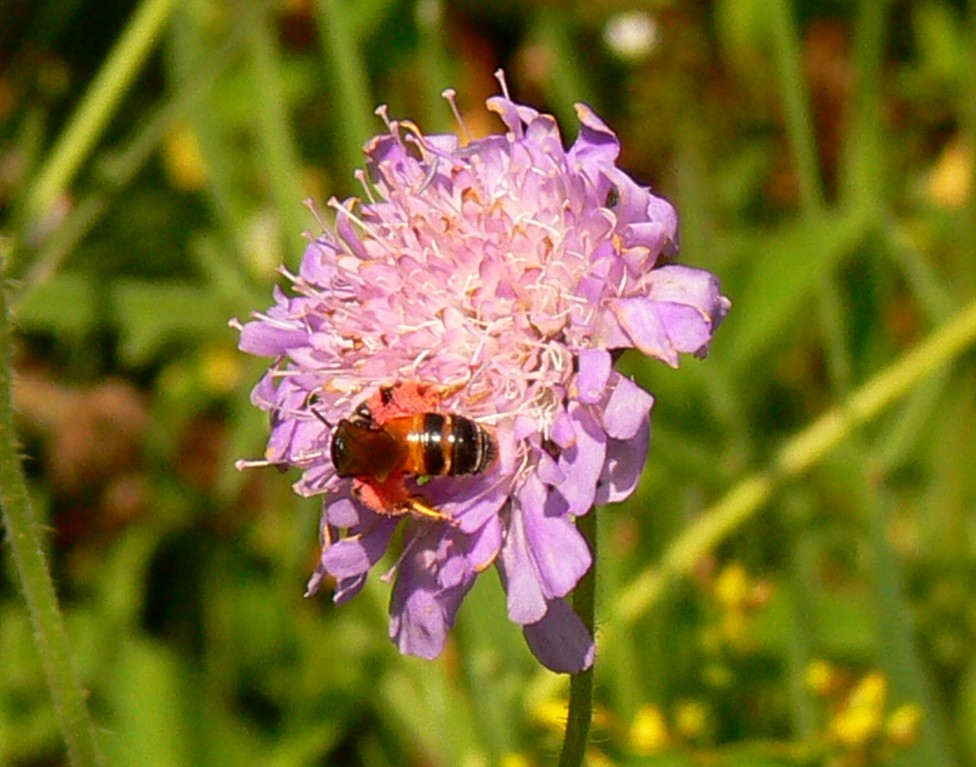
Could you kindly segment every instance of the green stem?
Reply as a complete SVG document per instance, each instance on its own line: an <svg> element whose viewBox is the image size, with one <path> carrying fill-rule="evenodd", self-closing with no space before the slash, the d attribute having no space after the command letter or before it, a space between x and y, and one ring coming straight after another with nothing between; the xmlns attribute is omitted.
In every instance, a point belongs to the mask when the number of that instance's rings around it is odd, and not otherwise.
<svg viewBox="0 0 976 767"><path fill-rule="evenodd" d="M592 715L593 679L594 665L574 675L571 680L567 726L558 767L578 767L583 763ZM595 628L596 575L598 551L596 509L591 509L589 513L577 519L577 527L589 545L592 556L592 564L589 570L578 583L573 595L573 606L592 636Z"/></svg>
<svg viewBox="0 0 976 767"><path fill-rule="evenodd" d="M353 32L353 17L355 10L349 3L332 0L318 0L314 7L319 35L333 89L331 103L336 115L334 123L338 132L337 162L340 183L344 186L352 184L353 172L363 164L363 144L369 137L375 121L367 74L356 36Z"/></svg>
<svg viewBox="0 0 976 767"><path fill-rule="evenodd" d="M281 242L287 256L286 263L295 269L300 261L305 242L299 235L305 228L307 213L296 198L301 188L299 166L296 147L284 94L277 45L271 26L271 19L269 13L254 26L251 36L250 52L258 101L263 105L256 113L257 138L270 179L271 191L281 223Z"/></svg>
<svg viewBox="0 0 976 767"><path fill-rule="evenodd" d="M848 113L843 155L839 172L841 197L844 203L849 203L856 207L877 208L880 202L890 196L885 187L886 165L882 150L883 124L881 93L885 93L883 78L885 63L885 40L890 0L874 0L858 4L854 29L852 71L854 75L854 93L845 109Z"/></svg>
<svg viewBox="0 0 976 767"><path fill-rule="evenodd" d="M583 63L584 58L574 44L576 35L568 16L555 5L548 6L542 5L531 34L541 42L541 48L553 61L552 74L545 83L547 100L551 103L558 122L563 125L572 125L578 120L574 106L579 100L598 108L601 94L594 93L586 76L588 70Z"/></svg>
<svg viewBox="0 0 976 767"><path fill-rule="evenodd" d="M910 606L900 562L889 540L887 513L892 504L873 480L871 469L864 466L863 451L854 446L851 465L859 467L854 492L860 494L859 505L867 511L868 525L867 543L872 556L868 557L872 601L876 606L876 629L882 667L890 682L892 700L912 700L924 711L922 732L909 749L892 760L893 765L930 764L951 767L957 763L951 752L943 718L916 646Z"/></svg>
<svg viewBox="0 0 976 767"><path fill-rule="evenodd" d="M963 237L959 244L959 250L953 260L959 269L960 284L971 285L974 277L974 267L971 255L976 244L976 194L972 190L976 189L976 163L971 163L969 184L970 188L963 226ZM969 73L965 78L963 87L958 90L961 101L959 112L962 118L962 138L971 149L976 145L976 67L968 66ZM976 59L976 0L972 0L968 3L967 22L968 32L964 54L964 60L972 62Z"/></svg>
<svg viewBox="0 0 976 767"><path fill-rule="evenodd" d="M809 217L823 212L824 197L812 121L808 105L809 101L802 66L801 46L791 3L786 0L775 0L770 5L770 14L778 70L780 75L787 125L787 135L796 165L800 191L800 200L804 213Z"/></svg>
<svg viewBox="0 0 976 767"><path fill-rule="evenodd" d="M77 204L35 257L31 253L22 236L16 240L12 262L18 268L7 273L20 280L17 296L11 296L11 309L15 315L17 308L24 303L31 291L55 274L65 259L108 211L114 195L120 193L144 167L173 125L199 104L210 92L219 77L236 58L245 39L261 14L270 4L270 0L246 4L221 46L192 64L194 77L179 89L177 93L134 130L133 136L122 149L107 154L94 166L99 185Z"/></svg>
<svg viewBox="0 0 976 767"><path fill-rule="evenodd" d="M655 603L672 579L691 570L695 563L757 512L770 497L778 483L799 475L811 467L855 430L976 342L976 300L914 349L872 379L857 391L843 404L833 408L790 440L778 453L771 469L748 477L717 503L702 513L701 517L670 545L657 568L647 569L622 590L614 605L613 618L626 623L633 623Z"/></svg>
<svg viewBox="0 0 976 767"><path fill-rule="evenodd" d="M446 104L442 95L444 88L456 80L455 71L452 66L452 59L446 43L447 33L445 23L445 2L441 0L421 0L416 4L415 15L419 39L417 48L422 75L420 79L421 84L422 111L427 121L425 126L429 131L446 132L454 128L450 110L446 108Z"/></svg>
<svg viewBox="0 0 976 767"><path fill-rule="evenodd" d="M817 145L809 106L810 100L803 69L800 38L792 3L788 0L775 0L770 5L773 38L785 112L787 135L796 167L803 218L814 226L824 214L824 191L819 166ZM818 303L828 371L833 392L842 391L848 393L846 387L850 377L850 365L846 348L842 305L834 285L833 270L823 273L817 285Z"/></svg>
<svg viewBox="0 0 976 767"><path fill-rule="evenodd" d="M61 618L53 585L47 569L43 548L21 467L17 441L13 427L13 411L11 399L12 365L11 342L4 286L0 285L0 506L7 539L29 610L38 647L59 720L66 739L70 763L76 767L89 767L103 763L96 742L93 725L87 710L84 695L71 659L69 642Z"/></svg>
<svg viewBox="0 0 976 767"><path fill-rule="evenodd" d="M124 33L87 91L83 100L55 146L28 195L28 211L36 215L43 215L55 200L70 184L75 174L99 137L111 116L151 50L175 4L175 0L145 0L127 26Z"/></svg>

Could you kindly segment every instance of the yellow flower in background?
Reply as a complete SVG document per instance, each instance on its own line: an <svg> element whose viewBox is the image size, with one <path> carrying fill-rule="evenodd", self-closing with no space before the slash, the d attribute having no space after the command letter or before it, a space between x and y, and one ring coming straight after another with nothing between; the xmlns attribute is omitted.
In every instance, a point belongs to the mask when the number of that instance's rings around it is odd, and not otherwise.
<svg viewBox="0 0 976 767"><path fill-rule="evenodd" d="M534 703L531 707L531 716L534 721L545 728L561 733L565 730L567 719L567 700L558 698L549 698Z"/></svg>
<svg viewBox="0 0 976 767"><path fill-rule="evenodd" d="M925 188L926 193L932 203L941 208L958 208L965 204L971 193L973 170L973 151L970 145L959 139L955 139L944 148L927 177Z"/></svg>
<svg viewBox="0 0 976 767"><path fill-rule="evenodd" d="M922 723L923 711L919 704L909 703L900 706L894 710L885 722L885 731L889 741L900 747L909 746L917 740Z"/></svg>
<svg viewBox="0 0 976 767"><path fill-rule="evenodd" d="M734 648L741 648L748 643L749 617L767 603L771 590L768 584L760 579L751 578L743 563L734 561L721 568L712 585L712 595L720 610L720 617L712 640Z"/></svg>
<svg viewBox="0 0 976 767"><path fill-rule="evenodd" d="M204 186L207 176L206 164L196 135L188 124L180 122L167 134L163 144L163 166L167 176L175 188L185 191L196 191Z"/></svg>
<svg viewBox="0 0 976 767"><path fill-rule="evenodd" d="M805 681L808 688L817 695L822 697L828 695L837 688L841 675L829 661L821 659L813 659L808 666L805 677Z"/></svg>
<svg viewBox="0 0 976 767"><path fill-rule="evenodd" d="M645 704L638 711L631 723L628 734L628 740L633 751L642 754L654 754L668 747L671 741L666 720L660 708L650 704Z"/></svg>
<svg viewBox="0 0 976 767"><path fill-rule="evenodd" d="M840 708L836 711L829 724L830 739L850 749L861 749L880 734L884 720L884 710L887 697L887 680L880 672L874 671L867 674L858 682Z"/></svg>
<svg viewBox="0 0 976 767"><path fill-rule="evenodd" d="M673 714L675 730L683 737L689 740L697 740L702 738L707 732L710 725L710 713L706 705L701 701L685 699L675 705Z"/></svg>

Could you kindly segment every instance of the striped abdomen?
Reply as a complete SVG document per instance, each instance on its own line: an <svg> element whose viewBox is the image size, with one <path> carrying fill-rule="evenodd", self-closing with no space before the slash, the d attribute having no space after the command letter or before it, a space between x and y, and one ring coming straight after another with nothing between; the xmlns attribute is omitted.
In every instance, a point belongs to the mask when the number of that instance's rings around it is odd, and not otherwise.
<svg viewBox="0 0 976 767"><path fill-rule="evenodd" d="M486 429L470 419L458 415L426 412L391 418L380 425L365 419L355 418L341 421L336 427L332 441L332 460L338 475L342 477L373 477L382 482L392 474L401 473L419 476L449 476L481 473L491 465L497 453L494 440Z"/></svg>

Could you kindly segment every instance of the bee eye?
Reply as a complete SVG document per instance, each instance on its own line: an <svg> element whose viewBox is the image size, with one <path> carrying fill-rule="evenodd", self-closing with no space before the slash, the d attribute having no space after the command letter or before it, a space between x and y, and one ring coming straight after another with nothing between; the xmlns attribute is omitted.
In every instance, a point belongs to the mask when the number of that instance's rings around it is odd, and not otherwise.
<svg viewBox="0 0 976 767"><path fill-rule="evenodd" d="M334 466L338 472L343 473L348 462L348 445L341 429L337 429L334 433L332 439L330 449L331 458Z"/></svg>
<svg viewBox="0 0 976 767"><path fill-rule="evenodd" d="M606 196L604 207L613 209L612 208L616 207L620 200L619 192L616 186L611 186L611 187Z"/></svg>

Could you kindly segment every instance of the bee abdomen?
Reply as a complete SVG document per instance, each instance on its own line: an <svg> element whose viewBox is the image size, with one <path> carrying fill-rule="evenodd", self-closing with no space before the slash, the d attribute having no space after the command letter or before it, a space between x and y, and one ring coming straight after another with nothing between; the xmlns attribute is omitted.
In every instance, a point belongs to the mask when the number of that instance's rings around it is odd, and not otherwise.
<svg viewBox="0 0 976 767"><path fill-rule="evenodd" d="M424 473L430 475L452 475L475 474L482 472L490 465L495 456L494 442L486 430L473 421L462 416L430 412L423 414L421 437Z"/></svg>
<svg viewBox="0 0 976 767"><path fill-rule="evenodd" d="M453 451L450 446L452 441L450 433L445 436L445 430L454 418L437 413L430 412L421 416L422 421L419 436L421 445L423 473L430 475L440 475L452 473L453 459Z"/></svg>
<svg viewBox="0 0 976 767"><path fill-rule="evenodd" d="M460 416L451 416L453 423L449 430L450 436L451 474L477 474L485 471L495 458L496 451L493 439L485 429L470 419Z"/></svg>

